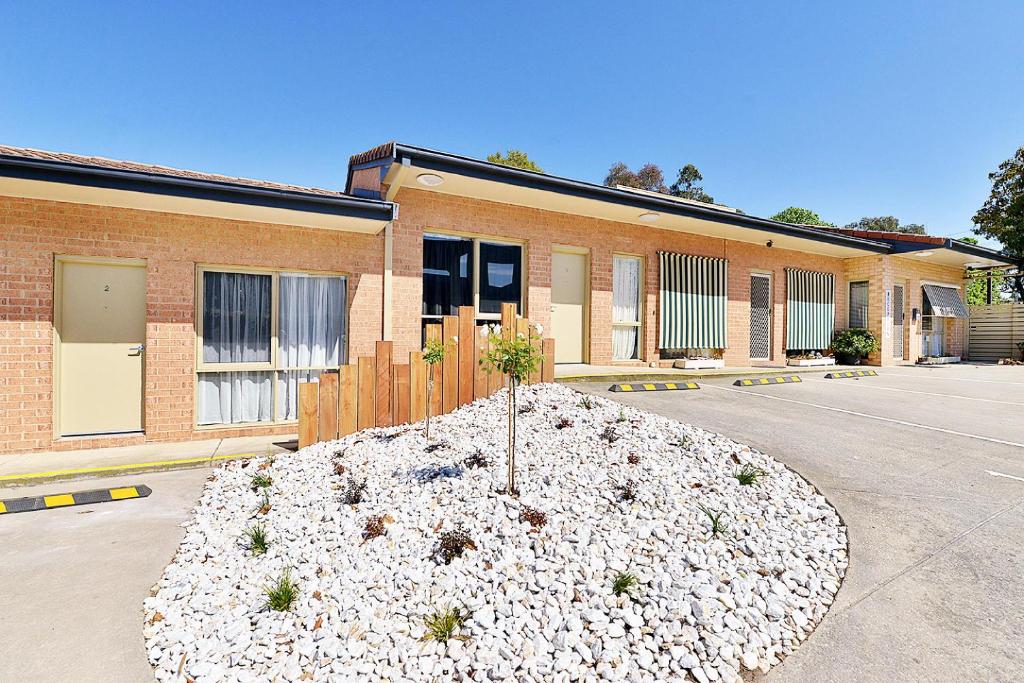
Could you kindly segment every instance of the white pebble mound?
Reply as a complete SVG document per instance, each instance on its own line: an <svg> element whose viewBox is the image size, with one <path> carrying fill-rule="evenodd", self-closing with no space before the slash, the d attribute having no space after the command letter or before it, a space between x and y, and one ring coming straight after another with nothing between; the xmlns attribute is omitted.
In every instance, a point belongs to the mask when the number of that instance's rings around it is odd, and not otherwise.
<svg viewBox="0 0 1024 683"><path fill-rule="evenodd" d="M834 600L847 564L846 530L832 506L803 479L768 456L721 436L558 385L546 384L518 389L517 497L506 495L507 391L432 420L429 445L420 424L369 430L273 459L228 463L208 482L177 554L144 604L147 651L159 681L565 681L586 680L735 682L752 669L767 670L789 654L810 634ZM270 610L266 591L289 569L298 594L288 611ZM430 637L426 617L446 610L461 616L446 642ZM473 543L447 564L439 551L442 535L461 528ZM245 530L262 525L270 542L264 554L251 552ZM358 505L341 502L350 478L366 485ZM255 474L269 476L269 510L251 482ZM367 539L363 532L371 517L384 517L384 535ZM536 526L522 519L527 507L542 512L547 522ZM744 469L761 471L752 483L741 483L735 475Z"/></svg>

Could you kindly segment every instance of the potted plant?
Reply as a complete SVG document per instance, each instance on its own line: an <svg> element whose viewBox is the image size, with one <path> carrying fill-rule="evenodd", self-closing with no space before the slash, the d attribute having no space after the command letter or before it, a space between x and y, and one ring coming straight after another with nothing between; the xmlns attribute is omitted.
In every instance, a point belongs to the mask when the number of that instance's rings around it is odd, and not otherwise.
<svg viewBox="0 0 1024 683"><path fill-rule="evenodd" d="M870 353L878 351L880 345L878 340L871 331L861 328L852 328L835 333L832 345L838 363L844 364L855 365L860 363L861 359L867 357Z"/></svg>

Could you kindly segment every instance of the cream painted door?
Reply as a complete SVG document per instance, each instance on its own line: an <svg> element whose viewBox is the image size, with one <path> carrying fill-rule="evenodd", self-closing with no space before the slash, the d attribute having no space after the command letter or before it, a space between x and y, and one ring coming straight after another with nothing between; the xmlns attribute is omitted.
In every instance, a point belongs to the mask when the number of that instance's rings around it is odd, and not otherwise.
<svg viewBox="0 0 1024 683"><path fill-rule="evenodd" d="M64 436L142 431L143 426L143 371L146 316L146 266L67 260L58 263L59 289L59 317L57 324L59 352L59 433Z"/></svg>
<svg viewBox="0 0 1024 683"><path fill-rule="evenodd" d="M552 335L555 341L555 363L583 363L585 358L585 330L587 315L587 258L585 254L554 251L552 255L551 315Z"/></svg>

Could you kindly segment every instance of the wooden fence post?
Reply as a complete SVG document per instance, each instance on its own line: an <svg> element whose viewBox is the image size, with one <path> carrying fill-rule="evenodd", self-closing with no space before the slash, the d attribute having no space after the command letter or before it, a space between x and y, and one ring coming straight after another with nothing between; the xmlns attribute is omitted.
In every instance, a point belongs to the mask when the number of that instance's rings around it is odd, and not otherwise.
<svg viewBox="0 0 1024 683"><path fill-rule="evenodd" d="M393 417L392 424L404 424L410 422L410 366L406 364L394 364L393 369L393 390L392 394L393 410Z"/></svg>
<svg viewBox="0 0 1024 683"><path fill-rule="evenodd" d="M318 426L319 388L318 383L310 382L300 382L299 387L298 405L299 417L299 424L298 445L300 449L317 442L318 434Z"/></svg>
<svg viewBox="0 0 1024 683"><path fill-rule="evenodd" d="M359 430L375 426L375 396L376 374L374 357L359 357L358 362L358 371L357 426Z"/></svg>
<svg viewBox="0 0 1024 683"><path fill-rule="evenodd" d="M375 421L377 426L390 426L392 422L392 357L393 341L376 341L376 397Z"/></svg>
<svg viewBox="0 0 1024 683"><path fill-rule="evenodd" d="M459 325L457 350L459 370L459 386L458 405L464 405L473 401L474 385L475 374L473 364L475 354L476 340L474 318L474 308L470 306L459 307L459 316L458 321Z"/></svg>
<svg viewBox="0 0 1024 683"><path fill-rule="evenodd" d="M339 401L338 393L339 383L339 373L331 371L323 371L319 379L319 413L318 440L323 441L330 441L338 438Z"/></svg>
<svg viewBox="0 0 1024 683"><path fill-rule="evenodd" d="M483 326L474 327L474 351L473 366L474 388L473 392L475 400L481 398L488 396L488 373L482 362L488 348L488 336L481 336L481 331L485 329Z"/></svg>
<svg viewBox="0 0 1024 683"><path fill-rule="evenodd" d="M410 352L410 360L409 364L410 370L410 410L409 421L418 422L424 419L426 408L426 391L427 369L423 359L423 353L420 351Z"/></svg>
<svg viewBox="0 0 1024 683"><path fill-rule="evenodd" d="M430 412L431 416L436 416L442 414L443 410L443 369L442 364L434 364L429 367L427 371L433 380L433 390L430 399ZM442 341L442 324L428 324L426 327L426 337L428 341Z"/></svg>
<svg viewBox="0 0 1024 683"><path fill-rule="evenodd" d="M358 370L356 365L342 365L339 372L339 393L340 397L339 424L339 436L344 436L353 433L357 430L358 379Z"/></svg>
<svg viewBox="0 0 1024 683"><path fill-rule="evenodd" d="M542 344L543 351L542 374L542 382L554 382L554 338L544 338Z"/></svg>
<svg viewBox="0 0 1024 683"><path fill-rule="evenodd" d="M458 333L458 318L454 316L443 316L442 321L442 340L445 346L445 356L442 364L443 368L442 409L444 413L452 412L458 405L458 362L457 351L458 347L454 340Z"/></svg>

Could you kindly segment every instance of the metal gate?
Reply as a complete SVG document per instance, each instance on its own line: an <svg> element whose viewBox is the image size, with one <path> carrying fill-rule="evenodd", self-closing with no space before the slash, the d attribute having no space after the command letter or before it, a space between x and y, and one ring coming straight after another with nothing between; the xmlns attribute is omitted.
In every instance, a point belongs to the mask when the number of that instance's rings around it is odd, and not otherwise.
<svg viewBox="0 0 1024 683"><path fill-rule="evenodd" d="M1024 353L1016 344L1024 342L1024 304L1003 303L999 304L970 306L968 356L973 361L997 361L1003 358L1011 358L1020 359Z"/></svg>
<svg viewBox="0 0 1024 683"><path fill-rule="evenodd" d="M893 312L893 358L902 360L904 357L904 289L903 285L894 285L892 298Z"/></svg>
<svg viewBox="0 0 1024 683"><path fill-rule="evenodd" d="M771 279L769 274L751 274L750 282L750 360L766 360L770 359L771 339Z"/></svg>

